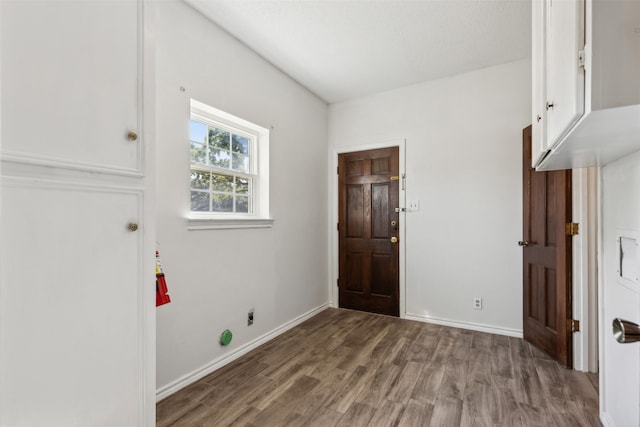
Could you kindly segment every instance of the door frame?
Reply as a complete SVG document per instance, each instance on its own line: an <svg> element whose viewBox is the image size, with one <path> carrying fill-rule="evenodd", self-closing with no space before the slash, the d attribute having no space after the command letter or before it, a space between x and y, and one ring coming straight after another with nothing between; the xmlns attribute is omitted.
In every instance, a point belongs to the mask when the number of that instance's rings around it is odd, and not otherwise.
<svg viewBox="0 0 640 427"><path fill-rule="evenodd" d="M599 306L598 283L601 283L598 277L598 255L600 241L599 237L598 184L599 174L597 168L572 169L572 222L580 224L579 234L572 237L572 306L573 318L580 321L580 332L573 334L573 369L578 371L591 372L598 372L598 332Z"/></svg>
<svg viewBox="0 0 640 427"><path fill-rule="evenodd" d="M339 210L339 191L337 170L338 166L338 155L343 153L356 152L384 148L399 147L399 171L401 178L399 193L399 207L405 208L406 179L405 168L405 155L406 139L387 139L376 142L329 148L329 189L329 236L329 285L329 301L332 307L339 307L339 293L337 283L339 275L339 239L337 227ZM399 240L399 318L406 318L406 277L405 252L406 246L405 242L406 234L406 212L400 212Z"/></svg>

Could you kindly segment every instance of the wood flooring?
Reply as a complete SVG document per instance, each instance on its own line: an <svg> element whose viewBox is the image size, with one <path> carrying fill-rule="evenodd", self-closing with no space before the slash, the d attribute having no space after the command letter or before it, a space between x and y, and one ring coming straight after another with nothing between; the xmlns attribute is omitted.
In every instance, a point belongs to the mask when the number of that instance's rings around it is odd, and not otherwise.
<svg viewBox="0 0 640 427"><path fill-rule="evenodd" d="M599 426L597 383L586 374L563 368L542 352L520 339L341 309L327 309L291 330L157 404L157 426L448 426L546 426Z"/></svg>

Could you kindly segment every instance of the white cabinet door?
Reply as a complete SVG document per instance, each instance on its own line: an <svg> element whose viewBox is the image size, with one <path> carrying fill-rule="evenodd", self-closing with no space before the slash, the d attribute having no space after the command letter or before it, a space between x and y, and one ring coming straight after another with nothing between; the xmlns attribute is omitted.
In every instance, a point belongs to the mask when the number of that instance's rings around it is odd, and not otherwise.
<svg viewBox="0 0 640 427"><path fill-rule="evenodd" d="M545 106L547 113L547 148L553 147L582 116L584 112L584 96L585 92L584 69L580 66L579 52L584 49L584 15L585 7L584 0L547 0L546 45L546 94Z"/></svg>
<svg viewBox="0 0 640 427"><path fill-rule="evenodd" d="M2 0L2 38L2 150L5 158L77 168L104 169L136 175L141 169L140 145L128 139L128 131L139 131L138 99L139 95L138 79L140 28L139 22L141 15L138 2L134 0L115 1L95 0L53 1L28 1Z"/></svg>
<svg viewBox="0 0 640 427"><path fill-rule="evenodd" d="M548 148L547 143L546 126L547 120L545 107L546 95L545 58L546 5L544 1L533 1L532 4L532 167L535 167L539 161L546 153Z"/></svg>
<svg viewBox="0 0 640 427"><path fill-rule="evenodd" d="M117 426L122 427L143 425L142 392L144 383L142 295L139 283L143 273L140 268L143 247L142 230L130 232L127 224L141 219L142 197L141 192L19 178L3 177L0 231L2 269L0 275L0 297L2 363L0 369L0 426Z"/></svg>

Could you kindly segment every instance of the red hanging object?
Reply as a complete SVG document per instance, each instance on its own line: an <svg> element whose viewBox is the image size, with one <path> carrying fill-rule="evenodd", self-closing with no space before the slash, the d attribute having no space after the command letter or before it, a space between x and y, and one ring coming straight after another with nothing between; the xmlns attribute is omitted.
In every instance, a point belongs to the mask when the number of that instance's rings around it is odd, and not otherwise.
<svg viewBox="0 0 640 427"><path fill-rule="evenodd" d="M171 301L170 297L167 293L168 291L164 274L160 260L159 253L160 252L156 251L156 307L169 303Z"/></svg>

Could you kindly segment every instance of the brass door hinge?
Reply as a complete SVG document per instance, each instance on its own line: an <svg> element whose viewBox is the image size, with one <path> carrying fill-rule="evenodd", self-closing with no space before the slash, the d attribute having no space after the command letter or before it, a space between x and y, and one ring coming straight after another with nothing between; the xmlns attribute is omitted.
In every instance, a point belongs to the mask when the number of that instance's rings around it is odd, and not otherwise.
<svg viewBox="0 0 640 427"><path fill-rule="evenodd" d="M566 226L566 235L571 236L578 235L579 233L579 224L577 223L567 223Z"/></svg>
<svg viewBox="0 0 640 427"><path fill-rule="evenodd" d="M578 51L578 64L579 68L584 69L585 67L585 50L583 49Z"/></svg>
<svg viewBox="0 0 640 427"><path fill-rule="evenodd" d="M579 332L580 332L580 322L579 320L569 319L567 321L567 330L572 333Z"/></svg>

